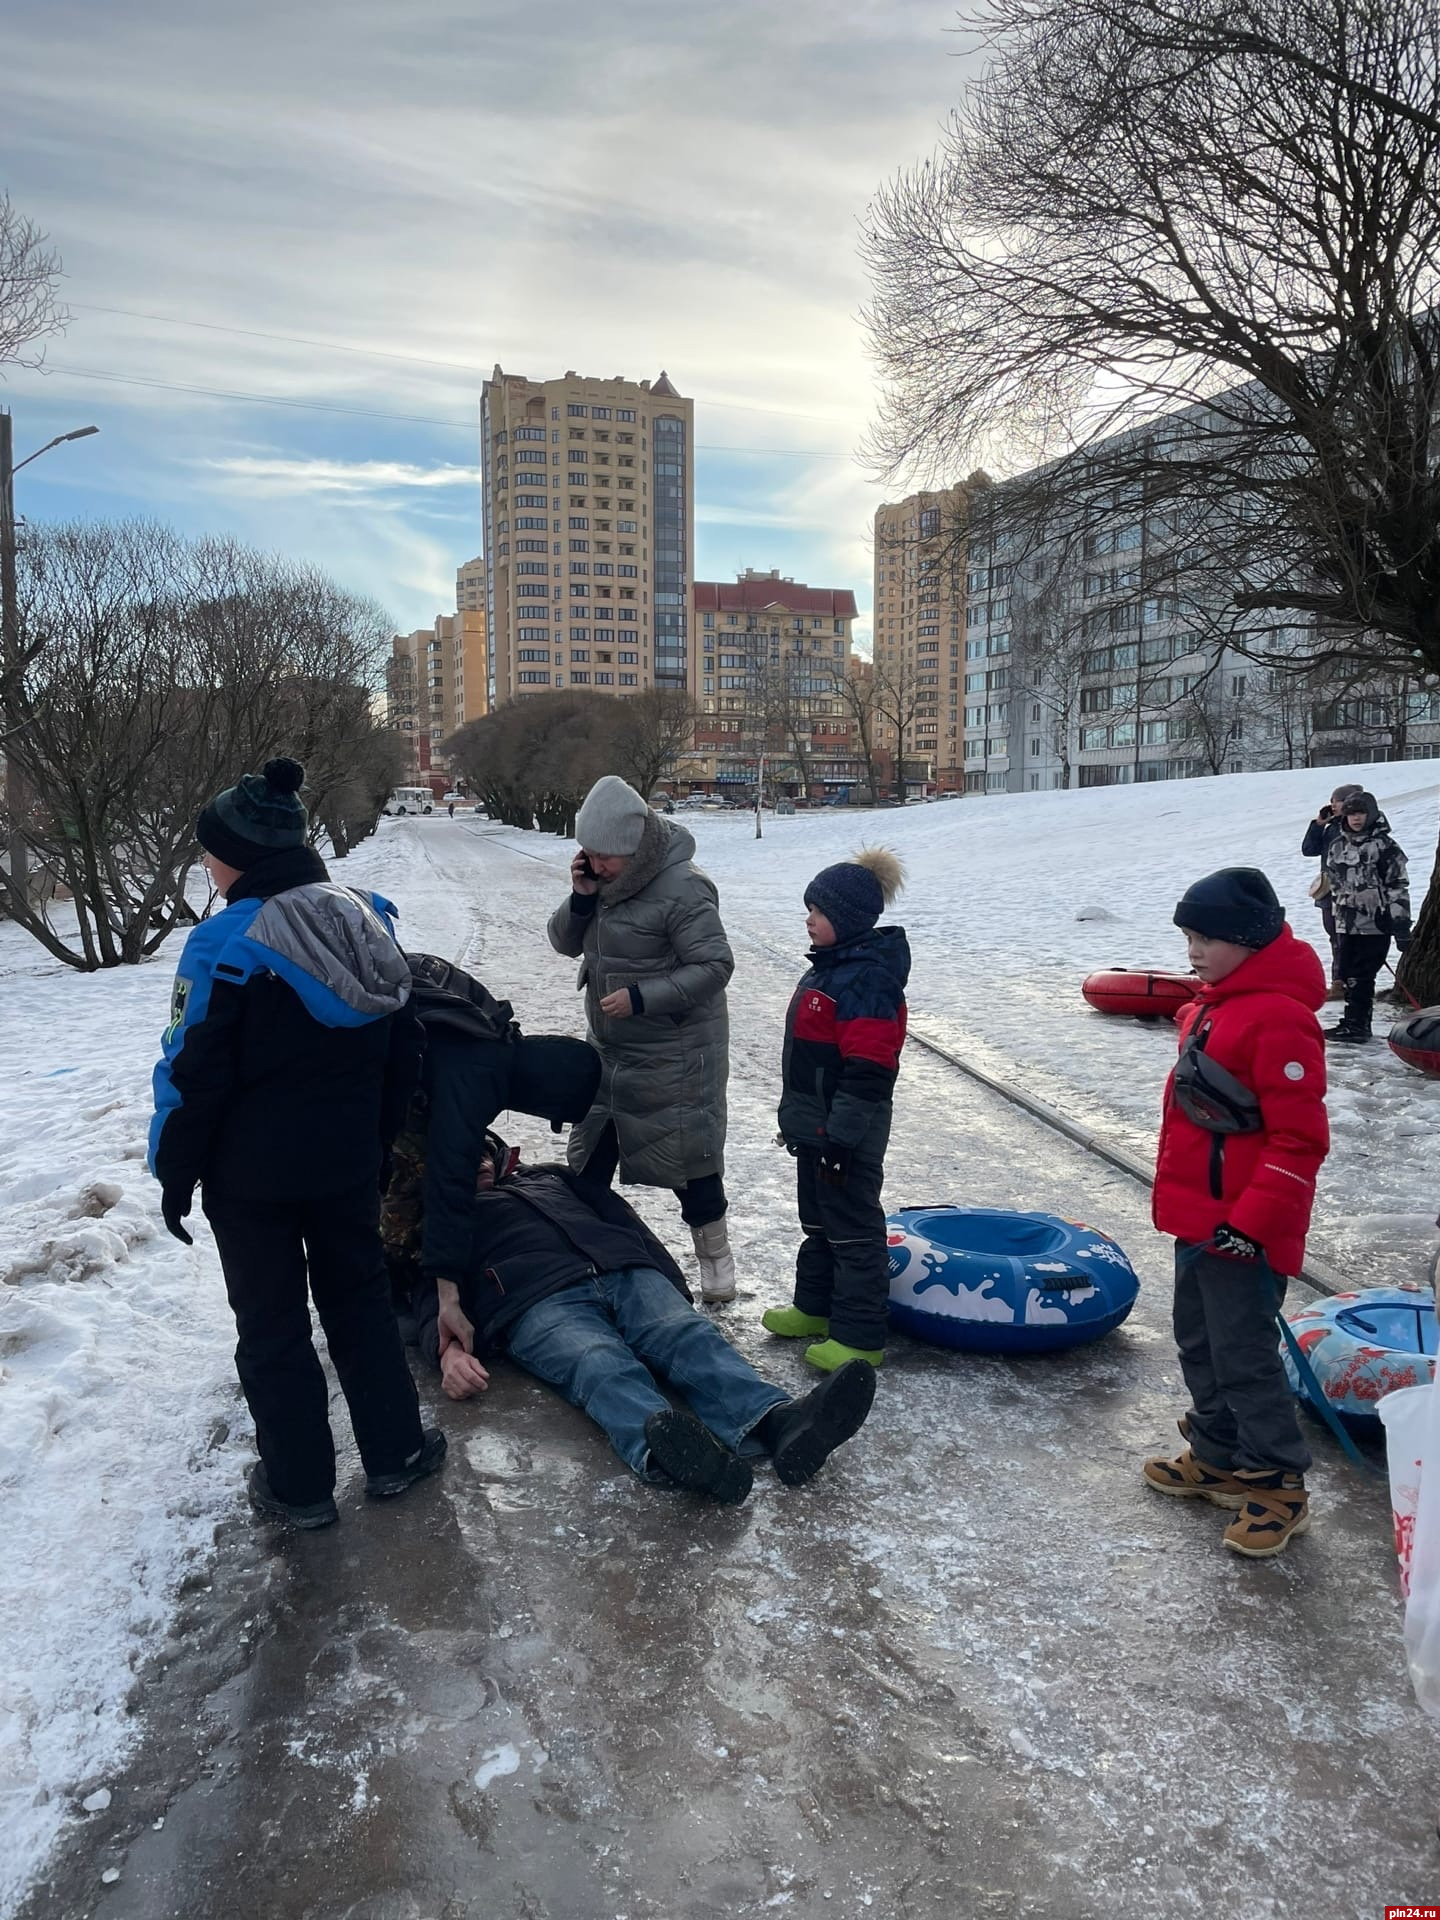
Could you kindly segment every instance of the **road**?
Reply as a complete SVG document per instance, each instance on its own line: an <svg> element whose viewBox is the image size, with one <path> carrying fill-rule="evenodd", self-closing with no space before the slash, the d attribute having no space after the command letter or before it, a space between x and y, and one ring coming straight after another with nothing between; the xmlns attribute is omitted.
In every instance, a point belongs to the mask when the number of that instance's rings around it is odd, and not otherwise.
<svg viewBox="0 0 1440 1920"><path fill-rule="evenodd" d="M1137 1476L1144 1452L1172 1445L1183 1400L1167 1324L1167 1257L1141 1188L933 1059L916 1054L903 1067L886 1191L893 1204L952 1199L1042 1207L1102 1225L1127 1247L1145 1283L1135 1315L1100 1347L1018 1362L893 1343L870 1424L809 1489L786 1490L762 1474L746 1507L722 1512L639 1485L582 1417L502 1366L488 1398L456 1408L422 1387L452 1442L445 1474L393 1506L367 1508L348 1453L339 1529L293 1538L237 1511L135 1697L145 1737L109 1808L76 1833L23 1910L25 1920L229 1920L728 1920L761 1915L987 1916L1375 1920L1387 1903L1437 1897L1437 1744L1404 1675L1386 1497L1316 1432L1313 1531L1276 1564L1240 1562L1220 1548L1223 1513L1154 1497ZM471 964L537 1030L578 1030L572 965L548 954L542 924L562 891L566 848L446 819L390 822L370 872L405 907L407 935ZM760 1307L784 1299L794 1238L790 1162L773 1144L780 1022L793 974L773 956L790 934L724 902L734 944L730 1181L742 1294L724 1328L779 1383L804 1390L803 1362L757 1329ZM669 1197L646 1196L644 1211L682 1245ZM543 1153L539 1123L516 1122L515 1138Z"/></svg>

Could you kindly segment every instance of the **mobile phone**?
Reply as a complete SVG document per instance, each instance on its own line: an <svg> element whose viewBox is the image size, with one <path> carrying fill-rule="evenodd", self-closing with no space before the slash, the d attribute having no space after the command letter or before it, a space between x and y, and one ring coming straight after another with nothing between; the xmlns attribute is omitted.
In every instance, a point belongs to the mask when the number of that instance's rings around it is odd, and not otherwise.
<svg viewBox="0 0 1440 1920"><path fill-rule="evenodd" d="M598 877L595 873L586 854L582 851L580 855L580 871L585 878L593 880Z"/></svg>

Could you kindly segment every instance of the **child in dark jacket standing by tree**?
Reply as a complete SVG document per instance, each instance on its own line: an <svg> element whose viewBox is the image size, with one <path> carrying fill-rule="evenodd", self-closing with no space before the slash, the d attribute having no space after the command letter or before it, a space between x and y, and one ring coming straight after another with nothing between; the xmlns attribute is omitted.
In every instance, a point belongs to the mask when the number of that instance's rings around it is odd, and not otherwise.
<svg viewBox="0 0 1440 1920"><path fill-rule="evenodd" d="M1203 987L1181 1017L1181 1056L1166 1086L1153 1201L1154 1224L1176 1237L1174 1329L1191 1406L1180 1427L1188 1444L1177 1458L1151 1457L1142 1468L1147 1483L1162 1493L1201 1500L1236 1512L1224 1544L1246 1557L1270 1557L1310 1525L1304 1473L1310 1462L1279 1352L1277 1322L1287 1278L1300 1272L1318 1172L1329 1147L1324 1050L1315 1011L1326 999L1325 973L1311 946L1295 938L1265 874L1239 867L1216 872L1190 887L1174 913Z"/></svg>
<svg viewBox="0 0 1440 1920"><path fill-rule="evenodd" d="M201 813L196 831L211 879L228 904L194 928L181 955L155 1088L149 1164L161 1185L164 1224L183 1243L196 1185L216 1241L238 1332L236 1367L255 1425L260 1460L249 1476L249 1495L257 1510L308 1529L335 1522L335 1457L328 1417L329 1387L312 1343L309 1304L313 1299L348 1406L371 1496L393 1496L439 1465L446 1447L442 1432L422 1432L418 1402L393 1314L379 1226L381 1155L398 1128L414 1083L419 1038L408 1013L411 971L393 936L388 902L335 885L307 839L307 815L298 797L305 773L296 761L278 758L219 794Z"/></svg>
<svg viewBox="0 0 1440 1920"><path fill-rule="evenodd" d="M797 1258L793 1306L765 1311L762 1324L775 1335L812 1340L804 1357L823 1371L832 1371L859 1357L877 1365L883 1360L889 1287L885 1215L880 1200L895 1081L906 1029L910 953L903 928L875 924L904 881L899 859L887 849L862 849L855 857L820 872L805 890L811 964L792 997L787 1015L779 1123L785 1143L796 1158L800 1223L805 1236Z"/></svg>

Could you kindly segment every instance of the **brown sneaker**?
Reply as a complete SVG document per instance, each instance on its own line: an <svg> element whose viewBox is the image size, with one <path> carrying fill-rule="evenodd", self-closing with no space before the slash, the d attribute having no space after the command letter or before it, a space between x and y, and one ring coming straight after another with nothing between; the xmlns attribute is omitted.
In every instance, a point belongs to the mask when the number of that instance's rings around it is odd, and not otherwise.
<svg viewBox="0 0 1440 1920"><path fill-rule="evenodd" d="M1310 1523L1308 1496L1302 1476L1292 1472L1241 1470L1234 1476L1246 1494L1241 1512L1224 1532L1225 1546L1247 1557L1270 1557L1283 1551L1292 1537L1308 1530Z"/></svg>
<svg viewBox="0 0 1440 1920"><path fill-rule="evenodd" d="M1188 1446L1174 1459L1157 1456L1145 1460L1142 1467L1143 1479L1155 1490L1178 1497L1199 1498L1226 1509L1238 1511L1243 1505L1249 1491L1234 1474L1210 1466L1198 1458Z"/></svg>

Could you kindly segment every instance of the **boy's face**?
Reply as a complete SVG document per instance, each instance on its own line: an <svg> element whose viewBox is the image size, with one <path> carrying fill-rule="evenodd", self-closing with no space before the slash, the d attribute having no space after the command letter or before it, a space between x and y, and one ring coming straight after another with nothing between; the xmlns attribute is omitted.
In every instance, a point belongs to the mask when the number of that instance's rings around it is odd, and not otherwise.
<svg viewBox="0 0 1440 1920"><path fill-rule="evenodd" d="M806 927L812 946L816 948L826 948L836 944L836 933L829 919L816 908L812 907L807 910Z"/></svg>
<svg viewBox="0 0 1440 1920"><path fill-rule="evenodd" d="M487 1151L481 1158L476 1177L476 1192L490 1191L496 1183L497 1171L494 1156Z"/></svg>
<svg viewBox="0 0 1440 1920"><path fill-rule="evenodd" d="M1345 824L1349 831L1357 834L1364 831L1368 823L1368 814L1363 808L1358 811L1352 809L1347 811L1345 815Z"/></svg>
<svg viewBox="0 0 1440 1920"><path fill-rule="evenodd" d="M216 890L223 897L228 896L229 889L241 878L241 870L233 867L222 861L212 853L205 851L202 856L202 863Z"/></svg>
<svg viewBox="0 0 1440 1920"><path fill-rule="evenodd" d="M1192 929L1182 929L1185 936L1189 961L1195 973L1205 983L1215 983L1227 977L1253 955L1253 949L1231 942L1210 938Z"/></svg>

